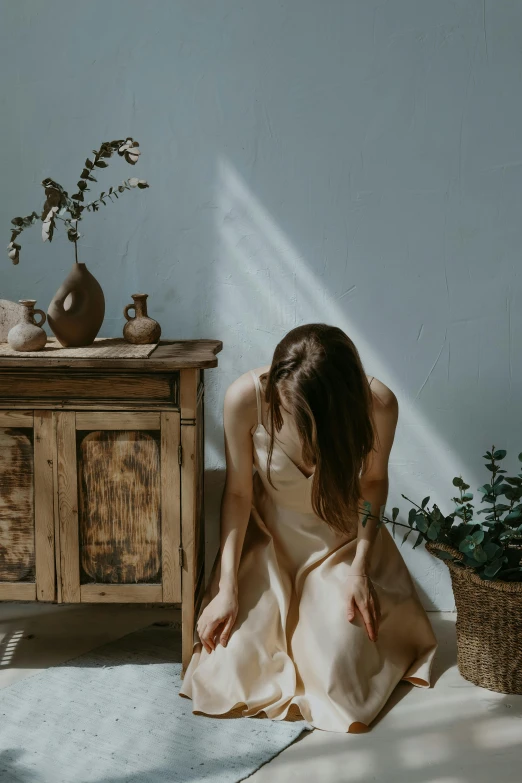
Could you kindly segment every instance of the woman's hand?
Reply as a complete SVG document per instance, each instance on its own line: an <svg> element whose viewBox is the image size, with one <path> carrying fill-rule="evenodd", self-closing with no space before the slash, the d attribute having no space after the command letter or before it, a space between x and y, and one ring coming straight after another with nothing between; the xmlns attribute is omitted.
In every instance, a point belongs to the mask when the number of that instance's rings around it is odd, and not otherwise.
<svg viewBox="0 0 522 783"><path fill-rule="evenodd" d="M230 589L220 589L218 593L210 603L205 607L198 620L196 627L199 636L206 651L210 654L219 642L226 648L230 634L238 613L238 602L236 590Z"/></svg>
<svg viewBox="0 0 522 783"><path fill-rule="evenodd" d="M378 632L381 616L379 599L371 580L367 575L349 575L347 584L348 590L347 598L348 602L347 616L350 623L354 621L357 609L360 613L363 619L370 641L377 641Z"/></svg>

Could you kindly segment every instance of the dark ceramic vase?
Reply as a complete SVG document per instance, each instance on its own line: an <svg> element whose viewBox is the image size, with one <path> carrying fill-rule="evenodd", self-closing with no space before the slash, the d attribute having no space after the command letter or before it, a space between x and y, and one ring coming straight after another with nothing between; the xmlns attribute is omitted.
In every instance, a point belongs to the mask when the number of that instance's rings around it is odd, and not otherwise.
<svg viewBox="0 0 522 783"><path fill-rule="evenodd" d="M98 333L103 322L105 310L105 301L102 289L95 277L88 271L84 263L75 263L70 273L53 298L48 308L47 319L49 325L61 345L65 347L81 347L91 345Z"/></svg>

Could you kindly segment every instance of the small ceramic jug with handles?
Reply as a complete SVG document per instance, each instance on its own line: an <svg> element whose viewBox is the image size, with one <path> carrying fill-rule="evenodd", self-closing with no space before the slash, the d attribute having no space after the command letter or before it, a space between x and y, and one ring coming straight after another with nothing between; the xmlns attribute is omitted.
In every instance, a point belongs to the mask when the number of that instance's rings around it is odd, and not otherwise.
<svg viewBox="0 0 522 783"><path fill-rule="evenodd" d="M24 306L24 310L22 320L10 329L7 336L8 343L13 350L20 351L35 351L43 349L47 341L47 336L45 332L41 327L44 323L46 319L46 315L42 310L33 308L37 301L27 299L18 301ZM35 315L40 315L41 319L37 324L35 321Z"/></svg>
<svg viewBox="0 0 522 783"><path fill-rule="evenodd" d="M161 334L161 328L158 322L148 316L147 307L147 302L148 294L133 294L132 297L135 303L127 305L124 309L124 315L127 320L123 332L124 339L128 342L134 344L152 344L158 342ZM129 311L134 309L135 313L134 317L129 315Z"/></svg>

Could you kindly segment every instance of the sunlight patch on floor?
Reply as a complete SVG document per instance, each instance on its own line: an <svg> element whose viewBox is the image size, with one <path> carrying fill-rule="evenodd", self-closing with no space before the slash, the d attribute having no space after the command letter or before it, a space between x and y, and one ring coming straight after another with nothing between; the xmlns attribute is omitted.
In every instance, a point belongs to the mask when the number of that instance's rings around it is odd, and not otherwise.
<svg viewBox="0 0 522 783"><path fill-rule="evenodd" d="M24 632L23 630L18 630L13 632L9 632L4 635L0 642L0 667L6 667L10 665L13 659L14 655L19 643L23 636Z"/></svg>

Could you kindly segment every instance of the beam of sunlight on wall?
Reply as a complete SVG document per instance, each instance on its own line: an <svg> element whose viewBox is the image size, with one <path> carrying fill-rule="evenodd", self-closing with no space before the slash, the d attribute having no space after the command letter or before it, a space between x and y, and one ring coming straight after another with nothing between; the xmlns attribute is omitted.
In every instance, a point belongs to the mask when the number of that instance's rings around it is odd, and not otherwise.
<svg viewBox="0 0 522 783"><path fill-rule="evenodd" d="M399 398L400 420L390 466L391 487L388 506L399 505L404 517L409 505L399 496L402 492L416 500L429 493L446 498L452 477L464 472L472 485L479 483L460 462L452 449L420 412L413 395L405 391L400 379L395 376L392 362L381 355L377 346L371 344L349 319L345 310L347 298L332 296L321 276L314 271L258 199L247 187L230 162L222 157L218 162L215 219L217 249L214 268L216 282L213 319L220 325L226 341L220 364L227 384L248 369L269 362L275 345L287 331L302 323L321 321L334 324L346 331L358 347L366 369L392 388ZM447 574L427 553L417 553L408 561L413 574L421 579L432 600L441 608L450 609L454 607ZM405 546L401 551L408 556Z"/></svg>

